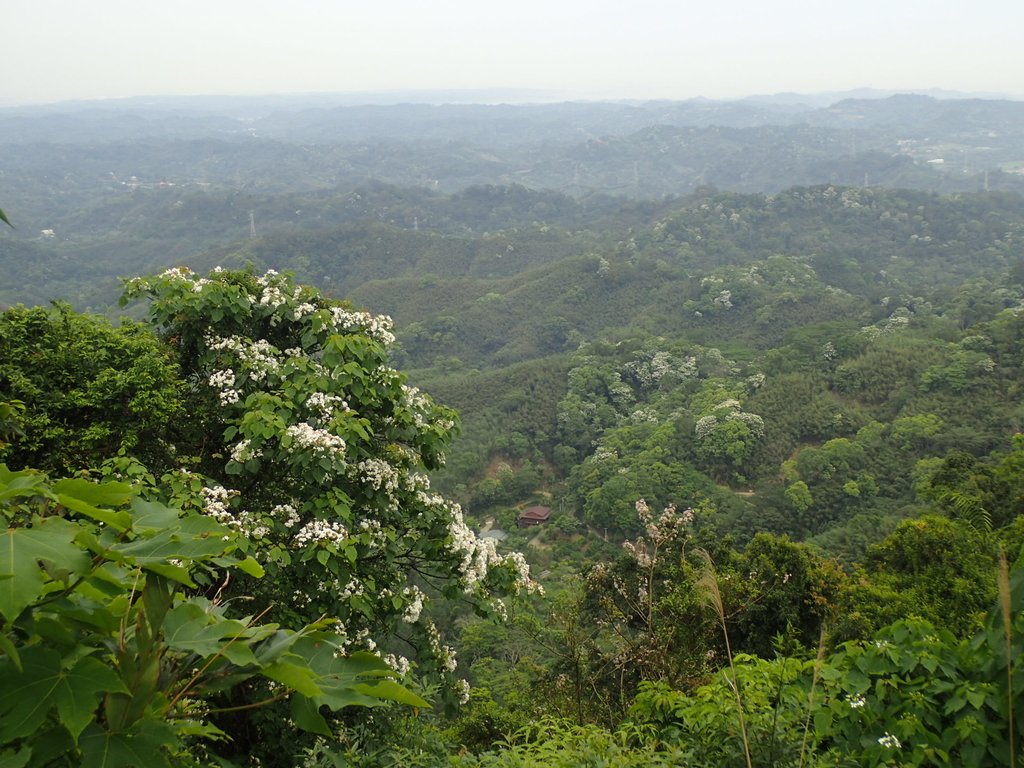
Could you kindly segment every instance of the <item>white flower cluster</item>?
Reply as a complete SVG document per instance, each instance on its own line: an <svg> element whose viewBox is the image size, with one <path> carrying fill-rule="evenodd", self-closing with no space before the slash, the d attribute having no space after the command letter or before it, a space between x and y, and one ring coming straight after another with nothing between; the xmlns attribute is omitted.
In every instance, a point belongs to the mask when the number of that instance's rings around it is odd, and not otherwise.
<svg viewBox="0 0 1024 768"><path fill-rule="evenodd" d="M657 551L660 546L677 536L684 528L693 522L694 514L690 507L678 513L675 503L665 507L661 514L656 518L643 498L635 502L635 508L640 519L644 526L647 539L642 536L633 541L624 542L623 547L641 568L648 568L654 565Z"/></svg>
<svg viewBox="0 0 1024 768"><path fill-rule="evenodd" d="M305 524L294 537L295 544L300 547L321 542L330 542L340 546L348 536L348 532L343 525L336 521L313 520Z"/></svg>
<svg viewBox="0 0 1024 768"><path fill-rule="evenodd" d="M179 266L170 268L161 273L158 277L174 281L194 281L194 274L192 270L185 266Z"/></svg>
<svg viewBox="0 0 1024 768"><path fill-rule="evenodd" d="M218 337L208 332L204 338L208 348L214 351L229 351L234 353L242 363L246 364L248 377L255 381L262 381L269 374L276 374L281 366L278 360L278 350L265 339L253 341L238 336L226 337Z"/></svg>
<svg viewBox="0 0 1024 768"><path fill-rule="evenodd" d="M737 421L741 422L747 426L754 437L761 438L765 435L764 421L762 417L756 414L739 411L729 414L726 418L727 421Z"/></svg>
<svg viewBox="0 0 1024 768"><path fill-rule="evenodd" d="M537 582L532 579L530 575L530 567L522 553L518 552L511 552L503 558L503 562L511 564L516 574L516 580L514 588L517 593L524 590L529 594L544 594L543 587Z"/></svg>
<svg viewBox="0 0 1024 768"><path fill-rule="evenodd" d="M408 472L403 476L401 480L403 488L410 491L420 492L424 492L430 489L430 481L428 476L422 473L416 472ZM411 463L416 463L417 459L410 457Z"/></svg>
<svg viewBox="0 0 1024 768"><path fill-rule="evenodd" d="M439 494L426 492L421 490L416 493L417 502L428 508L444 508L448 506L448 502Z"/></svg>
<svg viewBox="0 0 1024 768"><path fill-rule="evenodd" d="M440 634L435 624L431 621L426 628L426 634L430 649L433 655L438 661L444 670L450 673L454 671L457 667L457 662L454 649L449 646L441 644Z"/></svg>
<svg viewBox="0 0 1024 768"><path fill-rule="evenodd" d="M286 303L287 299L281 290L276 286L269 285L264 287L259 300L260 305L268 306L274 309Z"/></svg>
<svg viewBox="0 0 1024 768"><path fill-rule="evenodd" d="M403 384L401 387L403 395L403 403L412 413L415 426L420 429L424 428L427 424L424 413L429 412L431 405L430 401L418 388Z"/></svg>
<svg viewBox="0 0 1024 768"><path fill-rule="evenodd" d="M464 679L460 679L455 682L455 688L458 698L460 704L465 704L469 702L471 688L470 683Z"/></svg>
<svg viewBox="0 0 1024 768"><path fill-rule="evenodd" d="M340 458L344 455L346 448L345 442L342 438L323 429L316 429L305 422L287 427L286 432L292 439L295 446L301 449L308 449L315 453Z"/></svg>
<svg viewBox="0 0 1024 768"><path fill-rule="evenodd" d="M290 529L296 525L300 520L297 510L293 504L288 503L275 506L271 511L271 516L277 519L281 520L282 525L286 528Z"/></svg>
<svg viewBox="0 0 1024 768"><path fill-rule="evenodd" d="M339 638L339 647L335 654L337 656L342 656L345 650L355 647L364 647L372 651L376 648L377 644L369 635L369 630L364 628L354 632L350 633L348 628L341 622L337 622L335 626L335 632Z"/></svg>
<svg viewBox="0 0 1024 768"><path fill-rule="evenodd" d="M240 397L239 392L234 389L235 379L235 374L233 370L229 369L225 369L216 371L208 377L208 382L209 386L218 390L218 396L221 406L226 406L234 404L238 402Z"/></svg>
<svg viewBox="0 0 1024 768"><path fill-rule="evenodd" d="M719 423L717 417L713 415L708 415L699 419L695 425L695 433L699 441L703 440L712 433Z"/></svg>
<svg viewBox="0 0 1024 768"><path fill-rule="evenodd" d="M498 554L495 540L490 538L480 538L466 525L459 505L446 503L451 515L449 523L450 551L461 559L458 569L464 584L464 591L468 594L476 590L486 577L492 567L510 564L515 574L515 581L513 588L515 592L543 593L542 587L530 578L529 567L521 553L513 552L504 556Z"/></svg>
<svg viewBox="0 0 1024 768"><path fill-rule="evenodd" d="M204 500L203 509L206 514L221 524L237 527L238 522L228 508L229 499L236 494L219 485L203 487L201 492Z"/></svg>
<svg viewBox="0 0 1024 768"><path fill-rule="evenodd" d="M411 598L411 600L407 606L403 615L403 621L409 624L414 624L419 620L424 604L424 594L417 586L408 587L403 590L403 596Z"/></svg>
<svg viewBox="0 0 1024 768"><path fill-rule="evenodd" d="M451 518L448 528L451 541L449 547L453 554L460 557L459 572L464 582L466 593L473 592L477 585L484 580L490 567L499 563L503 559L497 554L495 541L489 538L479 539L464 521L461 510L457 505L453 505Z"/></svg>
<svg viewBox="0 0 1024 768"><path fill-rule="evenodd" d="M347 331L364 331L371 337L386 345L393 343L395 338L392 332L393 328L393 321L389 316L383 315L375 317L366 312L358 311L350 311L340 307L331 307L331 313L334 324L337 329Z"/></svg>
<svg viewBox="0 0 1024 768"><path fill-rule="evenodd" d="M345 587L338 590L339 597L344 600L350 599L352 597L365 595L365 585L360 581L354 578L345 585ZM335 588L338 589L337 582Z"/></svg>
<svg viewBox="0 0 1024 768"><path fill-rule="evenodd" d="M877 738L877 743L883 747L894 749L900 749L902 745L898 738L887 732L882 737Z"/></svg>
<svg viewBox="0 0 1024 768"><path fill-rule="evenodd" d="M657 423L661 420L658 414L653 408L641 407L636 409L630 414L629 419L633 424L652 423Z"/></svg>
<svg viewBox="0 0 1024 768"><path fill-rule="evenodd" d="M253 449L250 439L243 439L236 444L233 448L230 455L231 460L240 463L244 463L262 456L262 449Z"/></svg>
<svg viewBox="0 0 1024 768"><path fill-rule="evenodd" d="M363 541L367 546L374 547L378 547L386 545L387 541L387 536L381 523L377 520L370 520L364 519L359 522L358 528L363 534L367 534L367 539Z"/></svg>
<svg viewBox="0 0 1024 768"><path fill-rule="evenodd" d="M351 633L343 623L339 622L334 625L335 634L338 635L338 648L335 652L335 656L342 656L347 649L354 647L362 647L373 650L377 647L377 643L370 635L370 630L362 629Z"/></svg>
<svg viewBox="0 0 1024 768"><path fill-rule="evenodd" d="M734 399L728 399L715 406L715 412L728 411L720 420L719 415L709 414L699 419L695 425L695 433L699 441L707 438L719 424L731 421L738 421L746 425L753 437L762 438L766 432L763 418L756 414L741 411L739 401Z"/></svg>
<svg viewBox="0 0 1024 768"><path fill-rule="evenodd" d="M863 696L857 695L852 695L848 699L849 706L853 709L859 709L865 706L866 702Z"/></svg>
<svg viewBox="0 0 1024 768"><path fill-rule="evenodd" d="M904 329L910 325L910 317L907 309L902 307L897 309L894 313L884 320L874 325L865 326L860 329L862 333L872 340L876 339L881 336L895 333Z"/></svg>
<svg viewBox="0 0 1024 768"><path fill-rule="evenodd" d="M407 676L411 668L411 663L406 657L393 654L388 654L383 657L383 661L396 672L398 676L403 677Z"/></svg>
<svg viewBox="0 0 1024 768"><path fill-rule="evenodd" d="M248 511L243 511L239 513L237 520L240 529L248 539L262 540L267 538L271 532L269 527L262 522L252 513Z"/></svg>
<svg viewBox="0 0 1024 768"><path fill-rule="evenodd" d="M400 475L399 470L387 462L379 459L369 459L359 462L355 469L358 475L364 483L376 490L384 490L388 497L393 500L395 492L399 489Z"/></svg>
<svg viewBox="0 0 1024 768"><path fill-rule="evenodd" d="M261 276L256 278L257 285L262 289L258 302L261 306L265 306L275 310L288 302L289 298L297 300L301 292L300 286L295 288L291 298L281 289L287 285L287 278L283 277L275 270L269 269ZM271 325L275 324L279 318L271 317Z"/></svg>
<svg viewBox="0 0 1024 768"><path fill-rule="evenodd" d="M335 395L330 395L323 392L315 392L307 398L306 407L317 414L324 421L330 420L333 416L335 407L339 407L343 410L348 410L348 404L342 397Z"/></svg>
<svg viewBox="0 0 1024 768"><path fill-rule="evenodd" d="M265 287L274 283L280 283L282 279L277 271L273 269L269 269L261 276L256 278L256 283L262 287Z"/></svg>

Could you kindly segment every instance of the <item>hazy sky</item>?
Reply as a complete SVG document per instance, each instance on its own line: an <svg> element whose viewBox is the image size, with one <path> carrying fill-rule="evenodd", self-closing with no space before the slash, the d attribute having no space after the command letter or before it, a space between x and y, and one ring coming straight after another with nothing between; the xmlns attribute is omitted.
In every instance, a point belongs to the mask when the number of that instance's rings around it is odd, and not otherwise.
<svg viewBox="0 0 1024 768"><path fill-rule="evenodd" d="M250 94L430 88L542 88L581 98L613 97L644 98L730 97L784 91L816 92L861 87L896 89L938 88L1024 94L1024 0L676 0L672 1L490 0L161 0L6 0L0 3L0 104L161 94Z"/></svg>

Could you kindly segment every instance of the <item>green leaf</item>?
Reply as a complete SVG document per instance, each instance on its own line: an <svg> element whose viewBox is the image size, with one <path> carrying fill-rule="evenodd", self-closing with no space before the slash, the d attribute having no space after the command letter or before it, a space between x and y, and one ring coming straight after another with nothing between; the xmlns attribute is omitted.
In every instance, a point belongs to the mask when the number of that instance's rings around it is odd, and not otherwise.
<svg viewBox="0 0 1024 768"><path fill-rule="evenodd" d="M380 679L394 674L384 661L374 654L358 652L346 657L337 656L338 647L330 638L321 633L299 639L294 645L293 651L304 659L315 674L315 681L323 693L313 698L316 705L326 705L334 711L346 706L377 706L385 699L418 706L429 706L429 704L394 681Z"/></svg>
<svg viewBox="0 0 1024 768"><path fill-rule="evenodd" d="M359 692L380 699L384 699L411 706L425 708L430 708L430 703L398 683L392 680L381 680L371 685L367 684L359 684L354 687Z"/></svg>
<svg viewBox="0 0 1024 768"><path fill-rule="evenodd" d="M245 573L256 578L262 578L265 574L263 567L253 557L249 556L242 560L235 562L234 566Z"/></svg>
<svg viewBox="0 0 1024 768"><path fill-rule="evenodd" d="M97 694L103 692L114 692L129 693L115 671L93 657L85 657L62 677L56 689L56 700L58 712L63 723L76 741L83 730L93 719L98 700Z"/></svg>
<svg viewBox="0 0 1024 768"><path fill-rule="evenodd" d="M127 512L110 510L106 507L117 507L130 500L137 491L129 484L117 482L111 482L99 484L80 478L65 478L54 483L53 487L58 503L74 511L87 516L123 531L130 525L131 518Z"/></svg>
<svg viewBox="0 0 1024 768"><path fill-rule="evenodd" d="M17 671L12 665L0 667L0 743L30 735L42 724L51 708L55 705L64 725L75 739L94 717L100 693L105 692L129 693L114 671L93 657L82 658L69 670L62 669L61 656L55 651L39 647L24 649L22 656L22 671Z"/></svg>
<svg viewBox="0 0 1024 768"><path fill-rule="evenodd" d="M4 652L20 672L22 670L22 666L19 653L14 645L6 635L7 634L0 633L0 651Z"/></svg>
<svg viewBox="0 0 1024 768"><path fill-rule="evenodd" d="M832 712L827 709L819 709L814 715L813 721L815 734L820 738L829 734L832 722Z"/></svg>
<svg viewBox="0 0 1024 768"><path fill-rule="evenodd" d="M249 647L243 643L235 642L228 645L232 639L247 635L247 628L242 622L222 618L206 610L200 605L194 602L185 602L168 612L163 625L165 640L168 647L207 657L220 653L237 665L257 664L256 659Z"/></svg>
<svg viewBox="0 0 1024 768"><path fill-rule="evenodd" d="M157 502L150 502L137 497L132 500L131 508L133 513L132 529L138 532L153 532L175 527L178 522L180 511Z"/></svg>
<svg viewBox="0 0 1024 768"><path fill-rule="evenodd" d="M261 672L271 679L281 683L303 695L316 698L323 693L316 683L317 675L307 666L301 663L302 659L291 654L287 654L284 659L295 658L299 664L284 660L278 661L264 667Z"/></svg>
<svg viewBox="0 0 1024 768"><path fill-rule="evenodd" d="M299 728L309 732L330 737L333 735L331 730L315 702L309 698L299 695L293 695L291 699L291 705L292 719Z"/></svg>
<svg viewBox="0 0 1024 768"><path fill-rule="evenodd" d="M127 483L113 481L102 483L96 483L80 478L66 478L53 483L53 490L59 494L66 494L92 505L99 506L119 506L129 501L139 491L135 487Z"/></svg>
<svg viewBox="0 0 1024 768"><path fill-rule="evenodd" d="M45 486L45 476L35 471L27 470L12 473L5 464L0 464L0 502L20 496L48 495L48 491Z"/></svg>
<svg viewBox="0 0 1024 768"><path fill-rule="evenodd" d="M79 742L82 753L81 768L147 768L159 766L169 766L164 747L173 748L177 746L177 741L171 728L164 723L153 720L145 720L129 733L108 733L94 724L86 730Z"/></svg>
<svg viewBox="0 0 1024 768"><path fill-rule="evenodd" d="M30 747L24 747L16 753L6 751L0 754L0 768L23 768L28 762L31 757L32 751Z"/></svg>
<svg viewBox="0 0 1024 768"><path fill-rule="evenodd" d="M161 563L148 563L143 566L146 570L174 581L188 587L195 587L195 584L190 575L188 569L181 566Z"/></svg>
<svg viewBox="0 0 1024 768"><path fill-rule="evenodd" d="M62 494L57 494L56 499L59 504L73 511L86 516L120 531L126 530L131 525L131 517L126 511L117 511L95 507L73 496Z"/></svg>
<svg viewBox="0 0 1024 768"><path fill-rule="evenodd" d="M0 221L4 222L9 226L13 228L13 224L12 224L4 211L0 208Z"/></svg>
<svg viewBox="0 0 1024 768"><path fill-rule="evenodd" d="M165 564L172 559L201 560L224 553L230 547L229 542L224 542L224 537L230 537L230 530L209 518L197 515L180 518L175 528L161 531L150 537L138 539L134 541L114 545L109 551L114 556L145 567L155 564Z"/></svg>
<svg viewBox="0 0 1024 768"><path fill-rule="evenodd" d="M75 524L61 518L47 518L30 528L8 529L0 539L0 575L9 576L0 580L0 612L9 622L13 622L22 611L42 594L44 587L44 574L38 565L40 560L49 562L57 569L73 572L84 572L90 566L90 557L72 542L79 529Z"/></svg>

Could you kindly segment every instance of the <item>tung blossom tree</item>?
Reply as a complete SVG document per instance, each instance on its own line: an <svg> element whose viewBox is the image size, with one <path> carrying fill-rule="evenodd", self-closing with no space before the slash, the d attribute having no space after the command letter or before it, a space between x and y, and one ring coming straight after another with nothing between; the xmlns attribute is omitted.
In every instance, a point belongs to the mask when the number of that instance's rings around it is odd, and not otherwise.
<svg viewBox="0 0 1024 768"><path fill-rule="evenodd" d="M451 697L465 697L469 688L453 676L458 663L424 607L435 597L468 599L481 613L503 614L502 596L538 589L521 554L499 555L492 540L478 539L463 519L460 507L431 490L427 472L440 466L456 425L455 414L412 387L388 363L388 346L394 341L391 319L351 309L271 270L262 275L217 269L204 278L183 267L152 277L129 280L124 298L149 297L151 318L175 353L189 387L187 401L190 417L172 429L179 465L172 473L180 496L239 533L268 576L244 588L270 609L270 616L285 621L338 617L336 630L344 648L377 651L402 675L414 668L421 677L443 681Z"/></svg>

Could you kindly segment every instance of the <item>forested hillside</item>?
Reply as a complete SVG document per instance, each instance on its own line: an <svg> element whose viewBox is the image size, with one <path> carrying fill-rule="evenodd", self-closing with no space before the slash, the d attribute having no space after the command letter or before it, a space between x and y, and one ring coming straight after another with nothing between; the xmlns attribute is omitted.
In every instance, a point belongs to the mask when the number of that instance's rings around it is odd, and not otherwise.
<svg viewBox="0 0 1024 768"><path fill-rule="evenodd" d="M11 548L0 556L0 764L70 765L113 747L127 767L149 748L166 764L427 766L606 765L1020 765L1024 712L1017 660L1024 631L1024 403L1024 208L1019 103L897 98L813 107L748 103L356 108L315 105L255 117L253 104L166 122L128 107L88 115L0 114L4 208L15 227L0 234L0 498ZM67 673L69 682L24 718L11 719L19 700ZM540 507L547 522L518 529L522 511Z"/></svg>

